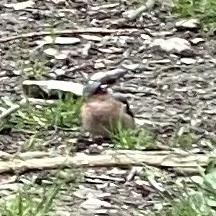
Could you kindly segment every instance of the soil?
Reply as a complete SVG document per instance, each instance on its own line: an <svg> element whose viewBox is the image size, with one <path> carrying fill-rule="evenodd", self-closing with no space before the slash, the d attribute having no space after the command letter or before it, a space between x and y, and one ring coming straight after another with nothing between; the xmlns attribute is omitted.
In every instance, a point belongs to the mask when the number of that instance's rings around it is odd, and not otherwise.
<svg viewBox="0 0 216 216"><path fill-rule="evenodd" d="M6 7L5 4L20 2L15 0L11 1L2 0L0 4L1 11L0 38L0 51L1 57L0 68L0 96L2 100L2 107L6 107L2 98L7 97L15 103L20 100L22 93L22 81L30 77L26 72L22 74L20 68L24 65L27 69L34 61L45 62L42 69L49 71L39 79L72 80L76 82L85 83L82 73L89 75L96 72L109 70L127 65L128 73L117 86L113 87L114 91L126 93L136 118L140 125L149 127L159 135L160 142L164 145L169 145L170 139L183 128L187 133L195 133L198 137L197 141L192 147L197 148L203 152L211 151L209 145L203 144L215 137L216 119L216 83L215 68L216 64L214 47L216 42L214 38L208 37L199 29L192 30L184 29L180 31L175 29L176 17L171 16L169 12L156 6L151 11L145 12L135 20L116 22L122 17L124 12L140 6L140 2L132 1L86 1L82 0L66 1L56 4L51 0L37 0L32 7L19 10ZM68 182L63 186L53 209L55 215L142 215L141 212L153 208L157 211L155 205L160 199L157 191L147 184L139 184L142 178L138 177L129 182L124 181L130 170L113 168L108 169L102 168L82 170L83 175L77 183L72 180ZM1 40L16 35L33 32L73 29L93 28L93 27L113 29L128 29L125 34L118 33L114 34L94 33L67 35L65 36L78 38L82 41L75 45L45 45L38 48L38 41L43 39L43 36L30 37L1 42ZM189 58L197 60L192 64L181 63L182 55L167 53L145 46L145 40L147 36L151 38L159 38L180 37L190 41L195 38L203 38L204 42L191 46L195 54ZM25 150L22 145L32 134L25 131L7 130L0 133L0 150L11 153ZM43 150L60 152L62 147L61 143L80 137L79 127L74 133L54 130L46 131L45 143L41 149ZM51 184L56 177L56 173L52 171L46 172L42 171L26 173L19 176L19 183L24 184L27 179L36 186L35 175L37 180L48 181L47 185ZM44 51L48 48L56 48L60 50L70 50L70 55L63 59L57 59L53 56L47 56ZM105 206L97 209L95 204L91 199L93 208L89 207L83 208L87 196L84 190L89 190L93 197L104 201ZM163 184L169 182L175 174L167 170L160 170L158 181ZM99 179L104 175L117 178L113 180ZM65 73L60 75L56 74L56 69L62 69ZM88 178L89 173L99 177ZM153 173L157 173L158 169L152 167ZM66 174L73 171L65 169ZM74 195L74 191L82 195ZM132 32L132 28L138 30ZM7 192L7 195L15 192Z"/></svg>

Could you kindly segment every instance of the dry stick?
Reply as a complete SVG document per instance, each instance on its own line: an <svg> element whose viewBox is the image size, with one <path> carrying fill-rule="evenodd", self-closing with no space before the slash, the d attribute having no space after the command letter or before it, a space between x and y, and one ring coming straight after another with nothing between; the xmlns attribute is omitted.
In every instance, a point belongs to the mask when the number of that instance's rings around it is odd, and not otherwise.
<svg viewBox="0 0 216 216"><path fill-rule="evenodd" d="M97 28L87 28L85 29L73 29L61 30L47 31L33 32L21 34L3 38L0 38L0 43L8 42L14 40L18 39L31 38L40 36L57 35L69 35L80 34L91 33L98 34L96 33L107 34L126 33L131 33L139 30L135 29L115 29Z"/></svg>
<svg viewBox="0 0 216 216"><path fill-rule="evenodd" d="M45 100L41 99L27 98L29 99L26 98L22 99L19 103L12 106L8 109L7 110L5 109L0 115L0 121L6 118L13 113L20 109L21 107L29 102L30 103L33 105L46 105L53 104L56 102L53 100Z"/></svg>
<svg viewBox="0 0 216 216"><path fill-rule="evenodd" d="M100 176L91 174L87 174L86 173L85 178L94 179L96 179L104 181L110 181L122 183L125 182L125 179L120 177L118 177L104 176L106 175L102 176L104 175Z"/></svg>
<svg viewBox="0 0 216 216"><path fill-rule="evenodd" d="M132 181L137 174L141 173L141 172L143 168L142 166L137 167L136 165L136 167L132 167L132 168L126 178L126 180L127 182Z"/></svg>
<svg viewBox="0 0 216 216"><path fill-rule="evenodd" d="M78 153L73 156L61 156L37 158L33 158L25 160L22 160L17 157L11 160L5 161L0 162L0 173L9 172L9 171L17 173L18 172L22 172L30 170L47 169L51 169L69 167L110 167L117 166L121 167L137 165L142 166L143 164L147 164L153 166L167 167L180 168L183 170L183 168L192 168L196 169L198 174L199 170L198 167L207 165L209 157L208 155L192 154L180 154L174 153L170 151L148 151L144 152L140 151L124 150L125 151L117 150L113 151L111 150L99 155L87 155L83 153Z"/></svg>
<svg viewBox="0 0 216 216"><path fill-rule="evenodd" d="M20 104L16 104L8 109L4 111L0 114L0 120L2 120L8 116L15 112L19 109L21 109L19 108L27 103L27 100L26 99L22 99L19 103Z"/></svg>

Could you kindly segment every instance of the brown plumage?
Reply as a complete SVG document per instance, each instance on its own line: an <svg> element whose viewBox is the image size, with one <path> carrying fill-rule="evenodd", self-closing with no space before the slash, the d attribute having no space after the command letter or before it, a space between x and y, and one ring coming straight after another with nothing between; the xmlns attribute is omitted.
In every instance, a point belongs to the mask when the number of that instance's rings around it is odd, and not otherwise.
<svg viewBox="0 0 216 216"><path fill-rule="evenodd" d="M82 107L81 112L81 116L83 129L89 132L94 136L98 136L109 137L112 130L116 123L120 123L123 128L134 128L135 124L134 122L133 115L126 100L124 101L114 97L107 92L106 89L102 89L99 82L98 85L92 84L95 86L92 88L90 88L93 91L89 91L89 86L88 87L89 94L86 102Z"/></svg>

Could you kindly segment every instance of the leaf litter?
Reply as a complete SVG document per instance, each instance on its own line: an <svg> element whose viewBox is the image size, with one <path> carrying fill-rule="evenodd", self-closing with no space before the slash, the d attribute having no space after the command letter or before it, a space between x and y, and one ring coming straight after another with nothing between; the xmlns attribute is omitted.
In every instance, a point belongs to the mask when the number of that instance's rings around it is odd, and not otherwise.
<svg viewBox="0 0 216 216"><path fill-rule="evenodd" d="M113 86L113 91L119 91L127 94L139 126L147 126L159 135L158 142L163 145L180 149L179 143L183 143L188 148L194 150L198 148L207 155L211 150L215 141L216 116L214 111L216 107L215 94L215 54L211 46L215 41L210 41L198 31L198 21L191 23L185 20L177 25L177 19L171 18L159 8L152 9L155 5L155 1L148 1L146 5L136 5L136 1L115 3L100 1L96 2L74 1L64 1L15 1L9 4L6 0L1 3L3 11L1 15L2 19L0 45L1 58L0 85L0 91L3 117L18 109L23 95L22 83L24 79L25 65L33 69L34 59L40 59L49 70L44 74L35 69L31 74L39 79L30 82L50 82L50 77L65 81L71 81L80 84L80 89L76 88L72 92L79 92L88 77L97 72L114 70L118 68L126 68L128 72L118 86ZM176 187L175 182L178 176L170 167L165 170L158 167L145 166L142 173L130 174L136 165L131 166L119 170L120 175L115 176L116 171L106 167L88 168L81 170L77 182L73 179L66 177L68 173L76 173L71 169L62 169L64 173L64 181L69 181L61 187L61 195L56 201L53 209L54 215L68 214L73 215L93 215L97 214L116 215L138 215L140 209L145 209L146 213L151 210L158 211L156 207L160 199L159 194L165 191L171 195L170 182ZM62 155L71 154L77 149L77 141L86 149L88 145L85 137L81 139L79 129L52 128L36 133L25 128L16 131L13 124L1 130L0 139L0 149L5 153L12 153L14 158L19 157L19 152L25 152L27 139L29 146L42 147L45 152ZM48 185L59 180L58 172L53 170L45 171L24 172L24 170L17 170L17 175L2 175L3 179L9 181L2 182L1 193L5 198L9 197L24 185L29 184L33 189L38 183ZM167 159L158 164L170 166L178 162L183 164L183 160L178 161L178 157L172 161L172 155L168 153ZM80 198L74 196L74 192L85 194L85 188L93 190ZM185 133L193 133L198 137L193 140L186 136L182 137ZM12 105L2 100L5 95L9 97ZM110 143L102 143L102 149L110 148ZM176 146L168 143L173 139L177 140ZM55 50L50 56L46 55L47 50ZM55 87L60 91L65 90L65 86ZM125 183L114 179L125 179ZM194 173L193 169L189 166L189 172ZM170 44L165 42L172 41L176 40ZM52 37L54 42L49 42ZM60 69L61 73L55 73ZM101 196L96 195L101 192Z"/></svg>

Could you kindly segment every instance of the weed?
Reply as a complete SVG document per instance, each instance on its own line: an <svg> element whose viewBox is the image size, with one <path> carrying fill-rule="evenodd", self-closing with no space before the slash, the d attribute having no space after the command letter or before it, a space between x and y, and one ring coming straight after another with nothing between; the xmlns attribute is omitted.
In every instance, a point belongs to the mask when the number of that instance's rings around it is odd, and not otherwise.
<svg viewBox="0 0 216 216"><path fill-rule="evenodd" d="M155 138L153 134L149 131L145 129L134 130L130 129L124 129L119 123L117 127L115 127L115 128L111 134L112 140L115 146L115 148L128 149L144 149L149 148L155 146Z"/></svg>
<svg viewBox="0 0 216 216"><path fill-rule="evenodd" d="M76 184L81 181L84 181L83 177L84 179L83 172L79 169L75 168L72 168L68 169L63 169L58 171L55 176L56 176L56 177L60 183L64 182L65 183L73 183L73 185Z"/></svg>
<svg viewBox="0 0 216 216"><path fill-rule="evenodd" d="M1 211L1 215L8 216L42 216L49 215L49 213L52 207L54 201L59 191L59 186L55 185L47 190L43 187L43 192L42 194L38 194L32 193L31 188L28 186L24 186L24 188L19 190L14 197L12 197L9 199L1 201L0 209Z"/></svg>
<svg viewBox="0 0 216 216"><path fill-rule="evenodd" d="M188 17L193 17L198 18L201 22L203 26L203 28L207 30L210 29L214 29L216 26L216 1L214 0L174 0L175 7L174 8L173 12L176 13L180 14L181 16Z"/></svg>
<svg viewBox="0 0 216 216"><path fill-rule="evenodd" d="M65 96L67 97L63 99L59 99L57 103L53 105L41 106L34 106L30 104L28 104L19 110L18 110L16 114L13 115L11 120L9 121L15 124L15 128L19 129L36 130L43 129L47 129L51 127L55 127L68 128L73 127L79 125L79 116L80 108L82 104L82 99L74 99L74 98L70 96Z"/></svg>
<svg viewBox="0 0 216 216"><path fill-rule="evenodd" d="M166 203L169 205L164 206L162 210L160 212L152 214L155 216L163 215L164 216L212 216L216 215L215 207L216 205L216 189L215 185L216 175L216 168L212 168L210 173L200 176L194 176L197 178L192 178L193 182L192 182L194 186L195 185L194 189L187 187L187 183L183 188L179 188L178 191L179 191L178 196L175 192L175 196L176 198L175 200L168 198L166 198ZM162 197L163 199L164 201L164 197Z"/></svg>
<svg viewBox="0 0 216 216"><path fill-rule="evenodd" d="M205 199L202 194L202 193L197 192L192 195L188 196L190 197L183 198L179 201L171 202L172 206L169 210L167 210L165 215L170 216L213 216L213 212L212 212L210 207L208 207L208 206Z"/></svg>
<svg viewBox="0 0 216 216"><path fill-rule="evenodd" d="M188 149L192 147L192 145L197 143L198 139L199 139L197 135L193 133L185 133L181 135L179 135L175 134L170 140L170 145L174 146L175 147L180 147L184 149Z"/></svg>
<svg viewBox="0 0 216 216"><path fill-rule="evenodd" d="M21 60L19 61L18 62L18 68L21 72L24 79L30 79L32 78L37 79L41 79L43 76L48 74L49 70L49 68L45 65L49 62L43 58L35 59L37 58L31 59L27 61L26 62Z"/></svg>
<svg viewBox="0 0 216 216"><path fill-rule="evenodd" d="M44 143L45 141L43 137L42 139L42 133L40 136L40 133L36 133L30 137L27 141L26 140L24 144L24 148L27 152L29 150L33 151L36 150L34 151L41 150L45 150L43 149L44 147Z"/></svg>

